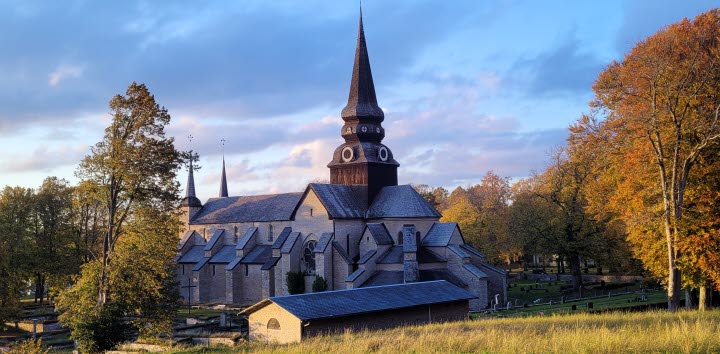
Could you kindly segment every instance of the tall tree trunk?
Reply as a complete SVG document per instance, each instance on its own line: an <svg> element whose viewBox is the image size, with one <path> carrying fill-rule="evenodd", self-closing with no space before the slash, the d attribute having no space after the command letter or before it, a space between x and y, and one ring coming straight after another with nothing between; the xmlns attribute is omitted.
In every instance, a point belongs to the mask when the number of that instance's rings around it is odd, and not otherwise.
<svg viewBox="0 0 720 354"><path fill-rule="evenodd" d="M712 306L712 288L710 284L706 281L699 289L699 294L698 309L701 311L709 310Z"/></svg>
<svg viewBox="0 0 720 354"><path fill-rule="evenodd" d="M569 257L572 276L572 281L573 289L578 296L581 297L583 296L583 290L582 292L583 287L581 267L581 261L579 255L574 254Z"/></svg>

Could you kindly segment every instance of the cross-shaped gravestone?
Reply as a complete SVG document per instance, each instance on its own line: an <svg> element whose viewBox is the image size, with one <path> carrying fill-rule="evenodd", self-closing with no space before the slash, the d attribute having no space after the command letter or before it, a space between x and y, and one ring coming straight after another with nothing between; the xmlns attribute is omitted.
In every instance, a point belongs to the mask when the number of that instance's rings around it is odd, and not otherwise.
<svg viewBox="0 0 720 354"><path fill-rule="evenodd" d="M188 290L188 316L190 316L191 308L191 300L192 296L191 292L192 288L198 287L194 285L192 285L191 277L188 277L188 285L180 287L183 288L187 288Z"/></svg>

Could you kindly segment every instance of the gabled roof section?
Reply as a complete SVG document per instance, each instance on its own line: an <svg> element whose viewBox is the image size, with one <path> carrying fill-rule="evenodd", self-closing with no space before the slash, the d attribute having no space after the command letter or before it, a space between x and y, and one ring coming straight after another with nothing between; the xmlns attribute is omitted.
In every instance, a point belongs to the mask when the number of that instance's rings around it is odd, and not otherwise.
<svg viewBox="0 0 720 354"><path fill-rule="evenodd" d="M224 269L227 270L232 270L240 263L241 259L240 257L237 257L233 259L233 261L228 264Z"/></svg>
<svg viewBox="0 0 720 354"><path fill-rule="evenodd" d="M389 186L383 187L374 199L368 210L367 215L367 219L394 218L440 218L441 214L418 193L409 185L400 185L396 186Z"/></svg>
<svg viewBox="0 0 720 354"><path fill-rule="evenodd" d="M239 263L246 264L263 264L269 260L272 256L272 250L270 245L256 245Z"/></svg>
<svg viewBox="0 0 720 354"><path fill-rule="evenodd" d="M365 226L370 232L374 239L377 245L393 245L393 240L388 231L384 223L369 223Z"/></svg>
<svg viewBox="0 0 720 354"><path fill-rule="evenodd" d="M222 234L223 236L225 230L223 229L217 229L214 233L210 240L206 245L204 249L205 251L209 251L213 249L217 243L222 237Z"/></svg>
<svg viewBox="0 0 720 354"><path fill-rule="evenodd" d="M248 222L289 221L303 193L286 193L284 194L258 195L252 196L239 196L223 198L215 198L209 199L193 218L190 224L214 224Z"/></svg>
<svg viewBox="0 0 720 354"><path fill-rule="evenodd" d="M330 218L335 219L364 219L367 208L367 186L363 185L317 184L319 183L310 183L303 195L303 199L311 189L326 209Z"/></svg>
<svg viewBox="0 0 720 354"><path fill-rule="evenodd" d="M432 247L444 247L448 245L451 239L454 232L457 228L457 223L451 222L435 222L425 236L421 242L423 246Z"/></svg>
<svg viewBox="0 0 720 354"><path fill-rule="evenodd" d="M347 264L352 264L352 261L342 246L337 241L333 241L332 243L333 247L341 256Z"/></svg>
<svg viewBox="0 0 720 354"><path fill-rule="evenodd" d="M235 247L234 245L228 245L222 247L209 261L209 263L230 263L236 258Z"/></svg>
<svg viewBox="0 0 720 354"><path fill-rule="evenodd" d="M258 229L257 227L250 227L240 239L239 239L237 244L235 248L236 250L240 250L245 248L253 236L257 233Z"/></svg>
<svg viewBox="0 0 720 354"><path fill-rule="evenodd" d="M280 249L292 231L292 227L285 227L278 236L272 246L272 249Z"/></svg>
<svg viewBox="0 0 720 354"><path fill-rule="evenodd" d="M379 257L379 259L377 263L382 264L392 264L403 263L404 256L403 247L401 244L396 246L391 246L385 254Z"/></svg>
<svg viewBox="0 0 720 354"><path fill-rule="evenodd" d="M426 305L474 299L476 296L444 280L436 281L368 287L352 289L276 297L268 298L273 302L303 321L346 316ZM247 314L254 311L250 308L242 313Z"/></svg>
<svg viewBox="0 0 720 354"><path fill-rule="evenodd" d="M192 269L192 271L197 271L201 270L203 266L209 262L210 258L211 257L203 257Z"/></svg>
<svg viewBox="0 0 720 354"><path fill-rule="evenodd" d="M189 264L187 263L193 264L201 261L204 257L204 246L202 245L191 246L191 248L177 260L177 263L184 264Z"/></svg>
<svg viewBox="0 0 720 354"><path fill-rule="evenodd" d="M450 245L449 244L448 249L454 253L458 256L462 258L470 258L470 255L466 252L458 245Z"/></svg>
<svg viewBox="0 0 720 354"><path fill-rule="evenodd" d="M358 260L358 264L364 264L368 261L377 253L376 250L371 250L367 252Z"/></svg>
<svg viewBox="0 0 720 354"><path fill-rule="evenodd" d="M505 270L501 269L490 264L485 262L481 262L481 267L486 268L491 271L493 271L502 275L506 275L507 273Z"/></svg>
<svg viewBox="0 0 720 354"><path fill-rule="evenodd" d="M333 238L333 233L322 233L320 238L316 245L315 246L313 253L324 253L328 246L331 242Z"/></svg>
<svg viewBox="0 0 720 354"><path fill-rule="evenodd" d="M266 261L261 268L261 270L269 270L273 268L278 262L281 258L282 257L272 257Z"/></svg>
<svg viewBox="0 0 720 354"><path fill-rule="evenodd" d="M485 256L480 252L474 248L466 244L460 244L459 246L464 250L480 258L485 258Z"/></svg>
<svg viewBox="0 0 720 354"><path fill-rule="evenodd" d="M488 275L474 265L472 264L463 264L463 267L478 278L488 278Z"/></svg>
<svg viewBox="0 0 720 354"><path fill-rule="evenodd" d="M177 250L181 250L186 244L189 240L191 240L194 235L198 237L200 237L200 236L197 232L193 230L188 230L181 239L177 247Z"/></svg>
<svg viewBox="0 0 720 354"><path fill-rule="evenodd" d="M300 234L299 232L292 232L288 237L286 241L281 248L281 253L290 253L292 249L292 248L299 238Z"/></svg>

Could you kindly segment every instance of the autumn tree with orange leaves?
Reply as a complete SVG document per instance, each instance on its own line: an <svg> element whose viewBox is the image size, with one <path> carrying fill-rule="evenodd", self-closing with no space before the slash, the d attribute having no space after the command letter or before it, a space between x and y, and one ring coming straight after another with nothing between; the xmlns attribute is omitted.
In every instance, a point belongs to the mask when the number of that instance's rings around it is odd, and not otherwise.
<svg viewBox="0 0 720 354"><path fill-rule="evenodd" d="M686 246L690 237L701 237L688 226L689 216L685 214L688 205L698 203L710 207L714 201L704 201L690 191L700 190L702 169L699 165L704 155L718 143L720 133L720 10L714 9L691 20L686 19L663 29L637 44L625 57L623 61L610 64L599 76L593 87L596 96L591 104L593 114L602 117L600 124L593 118L585 117L574 126L571 132L575 140L592 145L606 153L603 157L608 164L597 166L603 174L598 180L598 189L606 192L606 196L596 196L594 209L606 208L627 223L628 240L640 251L636 253L654 274L667 276L668 309L674 311L679 307L682 284L681 273L688 254L704 254ZM690 270L685 270L686 276L696 275ZM664 257L664 267L660 266Z"/></svg>

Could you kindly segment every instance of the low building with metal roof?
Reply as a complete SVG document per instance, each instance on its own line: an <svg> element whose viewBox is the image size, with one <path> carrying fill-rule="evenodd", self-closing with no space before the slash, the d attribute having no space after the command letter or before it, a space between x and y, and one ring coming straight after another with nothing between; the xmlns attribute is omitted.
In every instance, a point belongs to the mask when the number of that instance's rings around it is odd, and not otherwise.
<svg viewBox="0 0 720 354"><path fill-rule="evenodd" d="M274 297L263 300L241 312L248 315L250 339L281 343L296 342L313 335L340 333L350 330L354 331L368 329L373 330L390 328L403 325L461 320L466 319L469 312L469 300L475 299L476 296L444 280L377 286L353 289Z"/></svg>

